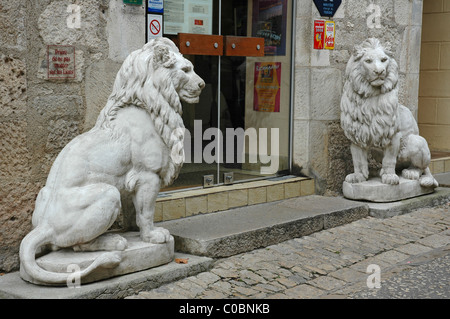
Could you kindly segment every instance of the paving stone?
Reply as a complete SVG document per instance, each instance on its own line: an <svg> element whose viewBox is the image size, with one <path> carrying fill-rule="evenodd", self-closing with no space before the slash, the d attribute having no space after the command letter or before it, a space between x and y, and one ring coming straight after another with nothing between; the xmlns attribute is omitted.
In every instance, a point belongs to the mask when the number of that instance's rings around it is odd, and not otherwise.
<svg viewBox="0 0 450 319"><path fill-rule="evenodd" d="M394 265L399 263L403 261L410 256L408 255L394 250L390 250L382 253L377 256L378 259L383 261L391 265Z"/></svg>
<svg viewBox="0 0 450 319"><path fill-rule="evenodd" d="M232 288L231 284L225 281L218 281L210 285L210 288L216 290L225 294L231 294L231 288Z"/></svg>
<svg viewBox="0 0 450 319"><path fill-rule="evenodd" d="M262 292L267 293L275 293L284 290L284 286L279 286L272 284L261 284L261 283L254 286L252 287L255 289Z"/></svg>
<svg viewBox="0 0 450 319"><path fill-rule="evenodd" d="M224 299L228 297L228 295L213 289L209 290L207 290L202 293L203 294L198 297L201 299Z"/></svg>
<svg viewBox="0 0 450 319"><path fill-rule="evenodd" d="M177 287L178 286L185 291L185 293L190 299L194 298L201 293L206 289L201 286L189 280L184 280L176 283Z"/></svg>
<svg viewBox="0 0 450 319"><path fill-rule="evenodd" d="M432 248L430 247L415 243L411 243L395 248L395 250L410 255L417 255L428 252L432 250Z"/></svg>
<svg viewBox="0 0 450 319"><path fill-rule="evenodd" d="M345 281L329 276L321 276L317 278L308 282L308 284L312 285L321 289L328 291L336 289L345 285L346 283Z"/></svg>
<svg viewBox="0 0 450 319"><path fill-rule="evenodd" d="M359 271L349 268L343 268L329 274L329 276L342 280L348 283L352 283L363 279L367 277L367 275Z"/></svg>
<svg viewBox="0 0 450 319"><path fill-rule="evenodd" d="M263 283L267 283L266 279L260 275L256 273L246 269L239 271L239 278L245 282L246 282L249 284Z"/></svg>
<svg viewBox="0 0 450 319"><path fill-rule="evenodd" d="M289 278L283 277L282 278L278 278L277 281L279 283L287 288L291 288L296 286L300 283Z"/></svg>
<svg viewBox="0 0 450 319"><path fill-rule="evenodd" d="M303 284L296 287L285 290L284 294L288 296L289 298L300 299L309 299L316 298L325 293L325 291L316 287L312 286L308 284Z"/></svg>
<svg viewBox="0 0 450 319"><path fill-rule="evenodd" d="M239 276L239 274L234 270L230 270L218 268L215 268L211 270L212 273L217 275L221 277L222 278L238 278Z"/></svg>
<svg viewBox="0 0 450 319"><path fill-rule="evenodd" d="M434 248L438 248L443 247L450 244L450 237L445 235L435 234L428 237L422 239L418 241L418 243L427 246Z"/></svg>
<svg viewBox="0 0 450 319"><path fill-rule="evenodd" d="M249 288L236 286L232 288L234 289L233 290L240 294L244 296L249 297L253 295L255 295L259 293L259 291Z"/></svg>

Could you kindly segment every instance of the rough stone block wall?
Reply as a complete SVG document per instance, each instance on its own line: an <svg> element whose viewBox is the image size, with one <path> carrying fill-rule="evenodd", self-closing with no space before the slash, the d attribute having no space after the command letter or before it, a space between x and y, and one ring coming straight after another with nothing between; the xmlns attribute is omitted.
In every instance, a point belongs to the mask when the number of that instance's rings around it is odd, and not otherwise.
<svg viewBox="0 0 450 319"><path fill-rule="evenodd" d="M21 239L31 230L31 218L37 194L44 185L53 161L65 145L76 136L90 129L94 124L99 112L103 108L110 93L117 72L126 54L144 45L145 23L144 8L124 7L121 0L35 0L0 1L0 273L17 270L19 265L18 252ZM48 45L70 46L74 47L75 78L54 80L49 78L48 65Z"/></svg>
<svg viewBox="0 0 450 319"><path fill-rule="evenodd" d="M377 37L394 52L395 58L399 65L399 101L410 109L417 117L421 34L423 0L344 0L332 20L336 23L335 50L313 50L313 25L315 19L329 19L321 17L313 2L308 0L297 0L296 31L295 82L294 128L293 141L294 166L298 172L316 178L316 191L320 194L338 195L342 193L342 183L346 175L353 170L349 146L340 126L340 103L345 67L355 45L370 37Z"/></svg>

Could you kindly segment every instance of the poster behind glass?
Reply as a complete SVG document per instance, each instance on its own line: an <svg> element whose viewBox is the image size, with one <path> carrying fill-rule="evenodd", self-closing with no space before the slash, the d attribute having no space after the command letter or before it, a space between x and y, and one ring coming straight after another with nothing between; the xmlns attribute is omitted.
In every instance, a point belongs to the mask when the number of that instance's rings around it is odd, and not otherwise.
<svg viewBox="0 0 450 319"><path fill-rule="evenodd" d="M286 43L287 9L287 0L253 0L253 14L252 37L261 37L265 39L265 56L282 56L286 55Z"/></svg>

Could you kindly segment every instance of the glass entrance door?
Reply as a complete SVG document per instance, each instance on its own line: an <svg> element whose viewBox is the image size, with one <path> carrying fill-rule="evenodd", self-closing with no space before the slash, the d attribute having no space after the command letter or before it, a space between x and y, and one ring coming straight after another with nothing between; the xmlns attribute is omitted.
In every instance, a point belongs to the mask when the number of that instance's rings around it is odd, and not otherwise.
<svg viewBox="0 0 450 319"><path fill-rule="evenodd" d="M193 105L183 104L183 119L186 127L185 142L185 163L176 182L162 192L211 185L219 185L230 182L239 182L282 175L289 171L290 153L291 46L292 12L291 1L283 0L199 0L195 6L190 2L185 10L195 9L206 13L206 6L212 4L212 18L209 22L207 16L191 17L191 25L204 26L190 31L223 36L223 51L218 55L197 54L184 56L192 61L196 73L204 79L206 86L200 97L200 103ZM177 42L180 36L164 34ZM181 48L185 43L177 43Z"/></svg>

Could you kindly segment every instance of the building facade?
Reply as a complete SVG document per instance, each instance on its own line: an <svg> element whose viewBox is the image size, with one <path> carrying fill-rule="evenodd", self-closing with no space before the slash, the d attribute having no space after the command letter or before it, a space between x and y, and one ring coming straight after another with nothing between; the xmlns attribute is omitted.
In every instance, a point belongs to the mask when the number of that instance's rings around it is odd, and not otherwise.
<svg viewBox="0 0 450 319"><path fill-rule="evenodd" d="M21 239L30 231L35 198L43 186L54 159L72 138L92 128L111 91L117 71L129 53L142 47L149 37L162 35L171 38L186 49L188 41L181 42L178 33L218 36L232 46L234 38L264 38L264 47L255 52L234 54L224 48L220 54L199 52L185 55L194 65L196 71L207 84L197 105L184 105L183 119L189 134L185 141L187 162L174 185L163 190L157 204L157 222L296 196L314 194L340 196L343 179L352 169L349 145L340 127L340 101L345 67L355 45L370 37L376 37L391 48L399 64L400 102L410 108L419 120L432 149L441 152L450 151L449 143L438 144L439 138L449 128L446 85L447 53L444 26L430 26L438 20L427 16L439 11L444 17L450 2L443 0L344 0L332 17L322 17L313 0L197 0L165 0L162 15L158 10L159 1L89 0L64 0L8 1L2 0L0 6L0 237L0 272L18 269L18 251ZM334 48L315 48L316 24L334 21ZM433 165L440 171L450 170L450 163L444 156ZM133 226L132 220L119 220L117 227ZM435 73L443 74L438 88L429 84L436 80ZM421 63L421 42L423 51L429 58ZM419 78L426 83L421 87L419 99ZM246 143L239 143L239 134L245 138ZM439 125L437 136L431 132ZM124 210L132 206L124 203Z"/></svg>

